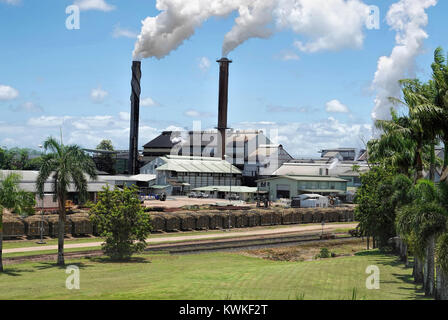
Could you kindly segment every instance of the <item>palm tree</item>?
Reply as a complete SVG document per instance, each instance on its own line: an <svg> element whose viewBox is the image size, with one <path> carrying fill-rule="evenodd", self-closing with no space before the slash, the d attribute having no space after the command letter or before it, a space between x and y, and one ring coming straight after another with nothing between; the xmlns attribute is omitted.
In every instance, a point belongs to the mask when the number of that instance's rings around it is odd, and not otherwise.
<svg viewBox="0 0 448 320"><path fill-rule="evenodd" d="M435 246L436 240L446 229L446 211L440 203L439 198L439 194L433 182L426 180L420 180L415 187L413 191L414 203L413 202L414 216L414 231L416 236L416 240L420 248L424 250L425 263L424 266L424 283L425 294L429 296L433 296L435 292Z"/></svg>
<svg viewBox="0 0 448 320"><path fill-rule="evenodd" d="M448 147L448 59L445 59L443 53L443 49L439 47L435 50L434 57L434 61L432 65L433 75L426 88L425 101L416 107L416 113L421 117L425 118L429 126L425 129L430 130L435 130L442 141L446 151ZM443 165L443 172L448 168L448 153L445 151Z"/></svg>
<svg viewBox="0 0 448 320"><path fill-rule="evenodd" d="M423 178L425 145L435 140L435 132L427 129L428 121L422 116L421 107L427 105L431 105L428 97L430 94L430 87L426 84L421 84L419 80L415 79L400 80L404 101L390 97L391 102L397 105L402 105L406 107L408 112L407 116L398 117L392 112L393 120L377 120L374 125L384 132L378 143L386 146L390 142L392 151L400 153L412 150L413 166L416 172L414 181L416 182ZM405 159L409 159L408 155Z"/></svg>
<svg viewBox="0 0 448 320"><path fill-rule="evenodd" d="M94 162L89 156L85 154L79 146L73 145L66 146L50 137L44 143L44 149L52 152L44 156L37 180L37 191L41 198L43 198L44 192L44 185L50 177L51 179L54 197L58 201L59 209L58 234L58 256L57 265L64 265L64 233L66 214L65 204L67 199L68 190L70 186L74 186L75 190L79 193L80 199L83 200L87 194L87 180L86 175L92 179L96 179L96 170Z"/></svg>
<svg viewBox="0 0 448 320"><path fill-rule="evenodd" d="M369 156L369 161L373 163L382 163L397 169L398 173L408 176L413 163L414 154L412 151L414 148L415 143L404 135L402 134L398 134L398 129L405 125L404 122L405 121L404 117L399 117L395 111L396 110L391 109L392 119L387 121L385 120L376 122L376 126L382 130L382 135L377 139L370 140L367 145Z"/></svg>
<svg viewBox="0 0 448 320"><path fill-rule="evenodd" d="M414 256L414 268L413 275L416 283L423 283L423 287L426 295L433 296L436 290L435 271L435 249L436 239L446 231L446 211L440 201L440 193L436 188L433 182L426 180L419 180L406 198L414 200L411 203L400 208L397 213L396 224L397 231L403 239L405 239Z"/></svg>
<svg viewBox="0 0 448 320"><path fill-rule="evenodd" d="M440 47L435 50L434 57L434 62L432 65L433 74L433 78L435 97L434 102L435 106L440 109L434 113L436 116L437 126L441 131L441 137L443 141L446 151L448 147L448 59L445 59L443 53L443 49ZM448 153L445 152L443 170L447 169L448 165Z"/></svg>
<svg viewBox="0 0 448 320"><path fill-rule="evenodd" d="M20 214L29 213L34 210L35 200L33 194L19 189L19 183L21 176L15 173L11 173L4 178L0 175L0 272L3 272L2 253L3 229L3 208L9 209L13 212Z"/></svg>

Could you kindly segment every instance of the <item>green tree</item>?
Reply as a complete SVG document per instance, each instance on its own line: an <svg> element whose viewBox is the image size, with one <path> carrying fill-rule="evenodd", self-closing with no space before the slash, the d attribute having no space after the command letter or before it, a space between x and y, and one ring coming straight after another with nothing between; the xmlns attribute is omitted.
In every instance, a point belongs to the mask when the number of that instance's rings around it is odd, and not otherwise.
<svg viewBox="0 0 448 320"><path fill-rule="evenodd" d="M411 203L402 207L398 210L396 222L397 231L407 241L413 252L415 261L414 268L414 277L416 282L423 282L423 286L426 294L430 296L434 295L436 286L435 277L435 249L436 239L446 231L446 211L439 201L439 193L432 181L426 180L419 180L417 184L411 189L409 196L412 201Z"/></svg>
<svg viewBox="0 0 448 320"><path fill-rule="evenodd" d="M146 240L150 233L151 228L149 215L146 214L141 206L138 196L137 189L133 187L122 190L117 189L113 190L106 188L99 195L97 204L91 209L92 220L98 227L101 236L105 238L103 249L106 255L110 256L114 260L124 260L128 259L135 253L140 252L146 248Z"/></svg>
<svg viewBox="0 0 448 320"><path fill-rule="evenodd" d="M444 144L445 150L448 148L448 60L444 56L443 49L440 47L434 51L434 62L432 65L434 89L435 94L434 99L434 105L426 105L422 106L422 112L431 116L433 123L440 131L441 138ZM445 152L444 159L443 170L447 169L448 165L448 153Z"/></svg>
<svg viewBox="0 0 448 320"><path fill-rule="evenodd" d="M58 142L53 138L48 138L44 143L45 150L51 151L44 156L37 180L37 192L42 199L44 195L44 185L50 177L53 188L54 199L58 201L59 208L58 235L58 265L64 265L64 228L66 217L66 212L65 205L69 188L72 185L78 193L81 201L85 200L87 193L87 176L92 179L96 179L96 170L95 165L91 158L83 152L79 146L73 145L64 145Z"/></svg>
<svg viewBox="0 0 448 320"><path fill-rule="evenodd" d="M361 175L362 186L357 191L355 198L355 202L357 206L355 210L355 216L359 223L359 228L362 235L368 237L372 237L379 242L379 247L384 247L388 245L388 240L396 235L394 227L395 215L394 204L392 200L392 195L394 194L393 185L393 175L390 169L378 166L373 166L369 172Z"/></svg>
<svg viewBox="0 0 448 320"><path fill-rule="evenodd" d="M104 171L110 174L114 174L116 173L115 166L116 160L113 155L114 154L108 153L99 153L99 154L96 158L96 163L99 170ZM106 151L110 151L108 152L114 151L114 148L112 144L111 140L102 140L98 146L96 148L97 150Z"/></svg>
<svg viewBox="0 0 448 320"><path fill-rule="evenodd" d="M412 165L415 171L415 181L423 178L424 163L425 153L428 154L425 149L425 145L432 146L430 158L432 166L435 160L434 153L434 145L437 133L437 129L432 129L431 123L427 118L422 115L421 108L426 105L430 105L433 94L431 84L422 84L418 79L408 79L399 81L402 87L403 100L390 98L391 102L406 107L407 111L407 115L399 117L392 110L392 120L377 120L374 125L379 129L383 131L381 138L376 141L378 146L372 150L374 155L376 150L380 157L384 158L388 156L387 151L393 158L395 153L399 160L404 159L407 161L412 158ZM400 168L400 162L397 161L396 165ZM374 145L375 141L370 145Z"/></svg>
<svg viewBox="0 0 448 320"><path fill-rule="evenodd" d="M415 155L412 151L414 148L415 143L403 134L399 134L398 129L406 125L404 117L399 117L395 111L391 109L392 120L377 121L376 126L382 130L382 134L379 138L370 140L367 145L369 156L369 162L376 164L380 163L383 165L388 167L398 173L408 175L409 177L413 164Z"/></svg>
<svg viewBox="0 0 448 320"><path fill-rule="evenodd" d="M9 209L11 211L18 214L29 214L34 212L35 199L33 194L19 189L20 175L12 173L5 177L0 176L0 272L3 272L2 255L3 225L3 208Z"/></svg>

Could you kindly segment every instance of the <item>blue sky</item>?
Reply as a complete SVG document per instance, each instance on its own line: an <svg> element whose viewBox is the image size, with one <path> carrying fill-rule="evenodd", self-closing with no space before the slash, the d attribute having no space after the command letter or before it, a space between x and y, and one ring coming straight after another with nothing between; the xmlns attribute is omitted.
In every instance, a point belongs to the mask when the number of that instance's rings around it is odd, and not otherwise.
<svg viewBox="0 0 448 320"><path fill-rule="evenodd" d="M64 142L75 143L85 147L95 147L102 138L111 139L116 148L127 148L129 131L128 124L132 53L136 39L132 37L140 33L141 23L146 17L159 15L154 0L110 0L103 2L115 7L111 10L81 10L79 30L67 30L65 24L67 16L65 10L73 1L57 0L0 0L0 85L9 90L2 96L0 89L0 146L36 148L48 135L59 136L59 129L63 127ZM395 31L390 28L385 18L390 6L398 1L366 1L378 6L381 13L381 30L362 30L365 37L361 47L305 52L298 49L293 42L307 40L307 36L288 30L278 32L268 39L250 39L230 53L229 58L233 60L230 71L229 100L229 120L231 128L240 129L255 128L278 131L279 141L293 155L299 157L314 156L319 149L327 147L362 147L362 141L370 138L372 123L371 114L375 104L376 92L372 85L380 56L390 56L395 44ZM165 129L192 128L194 120L201 120L203 129L215 127L217 119L218 65L215 61L220 57L224 36L232 27L237 14L233 13L225 18L211 18L196 30L195 34L163 59L148 58L142 61L142 99L146 102L141 109L141 146ZM444 13L448 12L448 2L440 1L436 6L427 8L428 24L422 28L429 34L415 60L415 75L425 79L429 77L433 50L438 46L448 49L448 41L445 35L448 25ZM328 105L339 107L338 112L327 110Z"/></svg>

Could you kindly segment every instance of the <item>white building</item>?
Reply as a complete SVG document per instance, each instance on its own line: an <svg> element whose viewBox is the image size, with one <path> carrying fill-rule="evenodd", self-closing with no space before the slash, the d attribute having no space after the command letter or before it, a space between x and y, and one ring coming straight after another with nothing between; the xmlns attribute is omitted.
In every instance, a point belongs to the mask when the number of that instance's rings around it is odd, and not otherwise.
<svg viewBox="0 0 448 320"><path fill-rule="evenodd" d="M271 174L284 163L293 159L283 148L281 145L272 144L272 141L260 130L228 130L226 138L226 160L242 171L243 176L249 178L257 178ZM209 157L219 157L219 136L215 130L212 131L184 132L178 132L166 131L148 143L144 147L144 160L148 162L145 166L141 168L141 173L153 173L158 163L153 163L155 159L169 155Z"/></svg>
<svg viewBox="0 0 448 320"><path fill-rule="evenodd" d="M178 195L185 194L190 191L197 188L211 186L241 186L242 173L239 169L227 162L218 158L181 156L168 155L168 156L157 158L145 166L142 170L144 174L149 174L156 173L156 184L151 187L159 191L163 190L169 195Z"/></svg>
<svg viewBox="0 0 448 320"><path fill-rule="evenodd" d="M329 205L329 199L328 197L317 194L302 194L297 197L300 201L300 207L303 208L327 208Z"/></svg>

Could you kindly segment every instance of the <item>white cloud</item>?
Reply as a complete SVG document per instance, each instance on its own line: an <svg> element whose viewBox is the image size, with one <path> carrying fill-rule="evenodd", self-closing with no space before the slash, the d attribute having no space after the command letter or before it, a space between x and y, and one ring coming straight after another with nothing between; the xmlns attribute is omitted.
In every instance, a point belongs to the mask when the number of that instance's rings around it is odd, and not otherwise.
<svg viewBox="0 0 448 320"><path fill-rule="evenodd" d="M349 111L348 107L340 102L339 100L332 100L326 103L326 112L331 113L348 113Z"/></svg>
<svg viewBox="0 0 448 320"><path fill-rule="evenodd" d="M287 107L275 105L268 105L266 109L267 112L278 113L309 113L315 111L316 111L316 109L305 107Z"/></svg>
<svg viewBox="0 0 448 320"><path fill-rule="evenodd" d="M121 112L114 116L110 115L102 115L81 117L71 116L45 116L29 118L26 122L21 124L8 122L0 120L0 143L9 147L16 147L14 146L35 148L51 135L59 139L62 127L63 142L69 144L77 144L86 148L95 148L102 139L111 139L116 149L127 149L129 142L129 125L128 114L125 112ZM164 128L155 128L141 121L139 132L139 145L141 146L157 136L161 131L168 130Z"/></svg>
<svg viewBox="0 0 448 320"><path fill-rule="evenodd" d="M102 87L99 87L95 89L92 89L90 96L93 102L96 103L102 103L107 96L108 96L108 92L102 89L100 88Z"/></svg>
<svg viewBox="0 0 448 320"><path fill-rule="evenodd" d="M158 106L159 104L151 98L150 97L146 97L146 98L141 99L140 104L141 106L146 107L151 107Z"/></svg>
<svg viewBox="0 0 448 320"><path fill-rule="evenodd" d="M85 11L92 10L97 10L106 12L111 11L115 9L115 6L109 4L104 0L76 0L73 5L77 5L80 9L81 10Z"/></svg>
<svg viewBox="0 0 448 320"><path fill-rule="evenodd" d="M130 113L128 112L119 112L119 116L120 120L126 121L130 121Z"/></svg>
<svg viewBox="0 0 448 320"><path fill-rule="evenodd" d="M72 124L76 129L83 130L87 130L93 128L103 128L111 126L115 125L114 124L114 118L111 116L106 115L102 116L97 116L83 117L76 121L72 122Z"/></svg>
<svg viewBox="0 0 448 320"><path fill-rule="evenodd" d="M114 38L126 37L127 38L136 39L138 35L137 33L127 29L123 28L121 28L119 24L114 27L114 30L112 34Z"/></svg>
<svg viewBox="0 0 448 320"><path fill-rule="evenodd" d="M261 130L272 139L278 134L276 143L282 144L285 149L293 156L298 157L308 157L310 156L319 157L318 150L328 148L345 147L364 148L363 140L367 140L371 137L372 125L367 123L343 123L331 117L323 120L314 122L291 122L287 123L261 122L244 122L233 125L235 128Z"/></svg>
<svg viewBox="0 0 448 320"><path fill-rule="evenodd" d="M11 108L13 111L20 112L34 113L43 112L43 108L40 106L32 102L26 102Z"/></svg>
<svg viewBox="0 0 448 320"><path fill-rule="evenodd" d="M4 3L12 5L17 5L21 3L21 0L0 0L0 3Z"/></svg>
<svg viewBox="0 0 448 320"><path fill-rule="evenodd" d="M184 114L185 116L193 118L210 118L214 116L212 113L204 112L199 111L194 109L188 109Z"/></svg>
<svg viewBox="0 0 448 320"><path fill-rule="evenodd" d="M282 53L281 60L286 61L296 61L300 59L300 58L297 54L293 52L287 51Z"/></svg>
<svg viewBox="0 0 448 320"><path fill-rule="evenodd" d="M63 117L55 116L40 116L42 117L34 118L30 118L27 123L28 126L41 127L58 127L63 125L66 120L70 120L72 117L67 116Z"/></svg>
<svg viewBox="0 0 448 320"><path fill-rule="evenodd" d="M0 85L0 101L12 100L18 97L19 95L19 91L9 86L5 85Z"/></svg>
<svg viewBox="0 0 448 320"><path fill-rule="evenodd" d="M413 77L416 57L422 52L424 40L428 37L427 33L422 29L428 24L428 17L425 11L428 8L437 4L437 0L401 0L392 5L389 10L387 16L387 22L396 33L396 46L394 47L390 56L383 56L379 59L377 70L374 77L372 87L377 93L375 100L375 106L372 115L372 119L389 119L391 105L389 101L389 97L399 97L401 89L398 81L404 78Z"/></svg>
<svg viewBox="0 0 448 320"><path fill-rule="evenodd" d="M211 64L210 60L206 57L201 57L199 63L199 68L203 71L205 72L208 71L211 65Z"/></svg>

